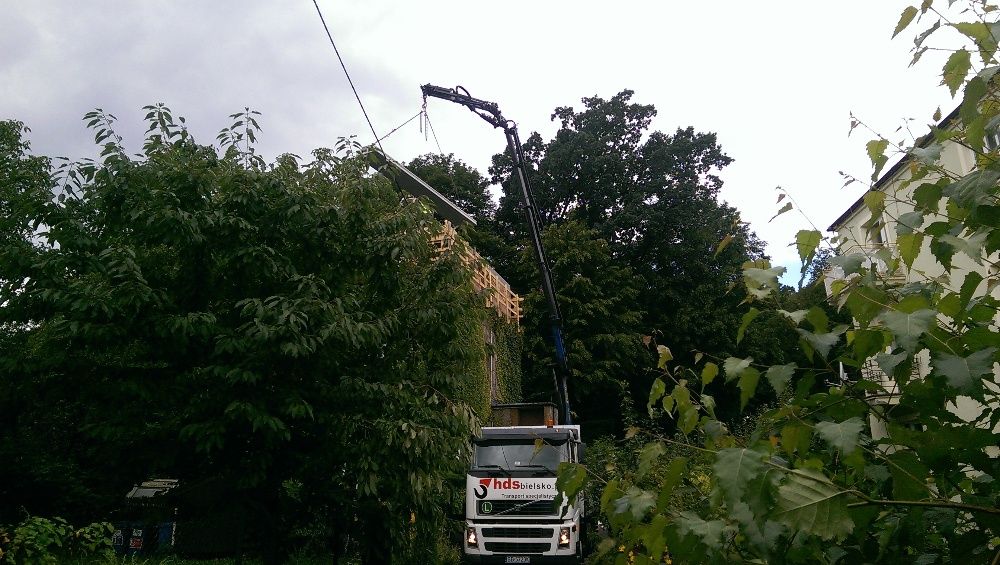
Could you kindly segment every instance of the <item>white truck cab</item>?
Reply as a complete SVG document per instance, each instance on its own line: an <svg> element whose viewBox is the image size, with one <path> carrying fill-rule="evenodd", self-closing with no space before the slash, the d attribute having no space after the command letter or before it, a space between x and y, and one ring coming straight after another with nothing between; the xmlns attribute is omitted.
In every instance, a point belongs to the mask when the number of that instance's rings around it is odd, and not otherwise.
<svg viewBox="0 0 1000 565"><path fill-rule="evenodd" d="M515 426L483 427L481 436L474 439L474 455L467 477L465 504L466 529L463 541L464 556L467 563L530 564L582 563L582 542L584 511L582 497L573 506L564 501L559 507L555 506L557 469L561 462L581 462L583 451L579 425L528 425Z"/></svg>

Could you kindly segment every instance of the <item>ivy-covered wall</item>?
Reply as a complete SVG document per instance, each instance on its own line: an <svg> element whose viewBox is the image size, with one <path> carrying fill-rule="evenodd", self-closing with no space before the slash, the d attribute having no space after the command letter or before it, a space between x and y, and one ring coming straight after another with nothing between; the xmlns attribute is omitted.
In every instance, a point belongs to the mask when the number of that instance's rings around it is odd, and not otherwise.
<svg viewBox="0 0 1000 565"><path fill-rule="evenodd" d="M494 313L490 313L490 319L494 332L494 342L491 348L496 357L497 394L494 403L507 403L520 402L522 398L522 383L521 360L523 344L522 334L518 325L504 320Z"/></svg>
<svg viewBox="0 0 1000 565"><path fill-rule="evenodd" d="M502 318L492 309L484 308L479 323L467 325L463 330L466 335L463 341L464 346L481 353L482 362L477 364L458 392L459 398L469 404L475 411L481 422L489 422L492 404L519 402L521 398L521 368L522 338L518 325ZM490 359L492 355L496 386L494 386Z"/></svg>

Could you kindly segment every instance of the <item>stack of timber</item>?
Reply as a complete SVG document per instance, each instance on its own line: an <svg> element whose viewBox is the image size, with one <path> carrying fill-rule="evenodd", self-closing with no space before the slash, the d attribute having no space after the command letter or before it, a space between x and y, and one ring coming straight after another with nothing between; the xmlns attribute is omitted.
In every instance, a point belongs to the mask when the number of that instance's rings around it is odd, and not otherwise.
<svg viewBox="0 0 1000 565"><path fill-rule="evenodd" d="M474 287L477 292L485 292L487 307L494 308L504 320L518 324L521 316L521 303L523 299L514 292L504 278L497 273L470 245L461 240L451 222L446 220L440 232L432 237L432 243L436 248L438 253L443 253L454 250L459 253L462 263L472 270Z"/></svg>

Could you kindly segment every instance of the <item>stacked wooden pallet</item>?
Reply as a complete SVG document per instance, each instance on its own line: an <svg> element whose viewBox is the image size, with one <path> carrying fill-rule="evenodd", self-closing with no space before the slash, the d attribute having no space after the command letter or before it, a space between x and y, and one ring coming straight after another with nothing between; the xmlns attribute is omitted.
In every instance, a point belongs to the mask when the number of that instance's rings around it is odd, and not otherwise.
<svg viewBox="0 0 1000 565"><path fill-rule="evenodd" d="M440 254L454 249L460 253L461 261L473 272L473 282L476 292L486 292L486 307L494 308L503 319L518 324L521 316L521 303L523 298L514 293L509 284L470 246L461 240L451 222L446 220L443 225L441 231L431 239Z"/></svg>

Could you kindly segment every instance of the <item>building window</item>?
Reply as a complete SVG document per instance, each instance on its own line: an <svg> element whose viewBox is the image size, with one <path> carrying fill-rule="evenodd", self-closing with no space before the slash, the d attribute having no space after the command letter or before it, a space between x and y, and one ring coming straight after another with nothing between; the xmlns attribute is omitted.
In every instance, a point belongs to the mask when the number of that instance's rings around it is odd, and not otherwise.
<svg viewBox="0 0 1000 565"><path fill-rule="evenodd" d="M992 152L1000 148L1000 127L986 133L984 137L984 147L986 152Z"/></svg>
<svg viewBox="0 0 1000 565"><path fill-rule="evenodd" d="M495 343L495 333L491 325L485 323L484 328L484 335L487 347L487 357L486 362L487 376L490 386L490 396L491 402L497 402L500 396L499 385L497 375L497 357Z"/></svg>
<svg viewBox="0 0 1000 565"><path fill-rule="evenodd" d="M869 234L872 246L881 247L887 243L887 237L886 226L883 221L879 220L877 224L876 224L870 229Z"/></svg>

